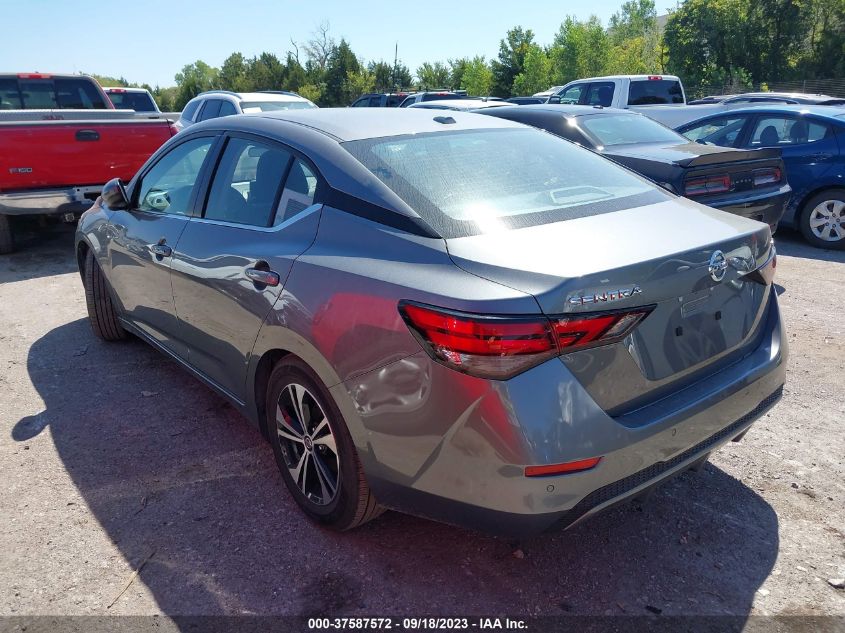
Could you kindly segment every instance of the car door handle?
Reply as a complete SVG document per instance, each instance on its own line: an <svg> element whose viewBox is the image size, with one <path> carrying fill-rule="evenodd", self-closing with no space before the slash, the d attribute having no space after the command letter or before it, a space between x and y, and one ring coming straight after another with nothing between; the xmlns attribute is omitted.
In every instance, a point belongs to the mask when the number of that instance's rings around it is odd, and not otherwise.
<svg viewBox="0 0 845 633"><path fill-rule="evenodd" d="M832 158L832 154L826 153L817 153L810 156L813 161L818 161L818 162L827 160L831 158Z"/></svg>
<svg viewBox="0 0 845 633"><path fill-rule="evenodd" d="M77 141L98 141L100 138L100 134L95 130L87 129L83 129L76 132L75 137Z"/></svg>
<svg viewBox="0 0 845 633"><path fill-rule="evenodd" d="M261 268L247 268L244 273L247 278L257 285L274 287L280 285L280 275L274 271Z"/></svg>
<svg viewBox="0 0 845 633"><path fill-rule="evenodd" d="M164 257L168 257L172 255L172 248L163 243L163 241L158 243L149 245L149 250L159 259Z"/></svg>

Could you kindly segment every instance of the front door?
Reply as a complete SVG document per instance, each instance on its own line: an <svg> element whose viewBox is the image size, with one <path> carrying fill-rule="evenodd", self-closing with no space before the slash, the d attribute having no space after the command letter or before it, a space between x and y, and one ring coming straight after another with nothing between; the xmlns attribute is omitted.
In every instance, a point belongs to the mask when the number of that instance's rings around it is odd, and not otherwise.
<svg viewBox="0 0 845 633"><path fill-rule="evenodd" d="M109 232L108 261L111 271L109 278L121 305L122 314L136 326L168 350L184 357L184 348L178 344L177 331L178 327L174 309L170 273L172 255L187 224L193 208L197 180L215 137L201 137L189 140L174 147L149 169L134 186L129 210L116 211L110 220Z"/></svg>
<svg viewBox="0 0 845 633"><path fill-rule="evenodd" d="M180 336L189 349L191 365L238 400L243 402L247 363L262 324L279 296L295 259L308 248L316 236L320 207L314 204L317 182L316 171L304 160L280 145L249 136L228 138L212 179L203 215L189 221L173 255L172 280L175 305L179 320Z"/></svg>

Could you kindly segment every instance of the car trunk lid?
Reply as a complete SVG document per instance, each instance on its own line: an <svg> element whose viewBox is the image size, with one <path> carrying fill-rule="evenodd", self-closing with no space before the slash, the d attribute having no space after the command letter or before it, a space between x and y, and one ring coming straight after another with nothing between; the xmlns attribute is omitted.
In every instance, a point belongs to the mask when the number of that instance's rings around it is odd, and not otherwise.
<svg viewBox="0 0 845 633"><path fill-rule="evenodd" d="M748 274L769 259L772 247L768 226L702 206L680 198L653 205L516 230L447 240L449 252L456 264L467 271L533 295L546 316L654 306L652 311L627 338L616 344L566 354L561 358L602 407L612 413L622 413L659 397L670 387L675 388L690 383L703 373L712 372L750 345L768 299L770 284L753 281ZM727 264L723 277L717 280L710 271L714 258Z"/></svg>

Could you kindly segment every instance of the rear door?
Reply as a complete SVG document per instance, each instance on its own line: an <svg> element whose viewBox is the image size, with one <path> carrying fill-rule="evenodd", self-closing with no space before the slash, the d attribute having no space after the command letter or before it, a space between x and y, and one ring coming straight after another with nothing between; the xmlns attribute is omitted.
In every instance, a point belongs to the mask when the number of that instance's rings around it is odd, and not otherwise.
<svg viewBox="0 0 845 633"><path fill-rule="evenodd" d="M295 259L310 246L316 236L320 207L314 203L318 188L317 172L308 160L282 145L260 137L233 134L228 137L207 191L203 215L188 221L173 258L173 291L181 338L189 349L191 364L213 382L239 400L243 402L247 360L263 321L278 298Z"/></svg>
<svg viewBox="0 0 845 633"><path fill-rule="evenodd" d="M777 147L781 149L787 175L787 179L796 196L800 199L802 194L817 184L834 165L839 154L838 143L832 127L823 121L796 113L780 114L760 114L755 116L749 131L742 144L747 148L770 147Z"/></svg>
<svg viewBox="0 0 845 633"><path fill-rule="evenodd" d="M191 137L172 148L144 172L133 187L130 209L117 211L110 217L108 252L109 280L121 304L123 314L139 328L166 349L184 358L186 354L184 346L179 342L170 276L172 255L195 207L198 182L217 138L212 135Z"/></svg>

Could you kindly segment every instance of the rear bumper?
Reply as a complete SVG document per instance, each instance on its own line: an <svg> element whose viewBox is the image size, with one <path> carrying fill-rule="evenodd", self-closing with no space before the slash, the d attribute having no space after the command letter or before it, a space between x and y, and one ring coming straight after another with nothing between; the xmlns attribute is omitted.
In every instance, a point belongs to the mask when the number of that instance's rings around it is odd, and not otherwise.
<svg viewBox="0 0 845 633"><path fill-rule="evenodd" d="M0 193L0 214L9 215L48 215L70 213L79 214L89 208L102 190L102 186L83 186L66 188Z"/></svg>
<svg viewBox="0 0 845 633"><path fill-rule="evenodd" d="M757 193L739 198L735 197L729 200L710 202L705 203L712 207L751 219L763 222L769 225L773 234L778 223L783 215L791 194L791 189L788 184L784 184L781 188L776 191L762 194Z"/></svg>
<svg viewBox="0 0 845 633"><path fill-rule="evenodd" d="M332 388L347 420L372 489L380 502L405 512L498 534L525 535L569 527L602 510L634 496L691 467L727 441L739 437L780 398L785 378L786 347L776 297L772 292L760 343L743 358L721 371L642 409L613 419L600 409L561 362L545 363L507 382L482 381L457 374L420 356L412 357L419 366L419 390L406 389L406 397L368 400L379 388L377 376L390 381L385 369ZM602 460L594 469L574 474L525 478L524 465L561 463L602 455ZM403 384L408 385L408 358L405 362Z"/></svg>

